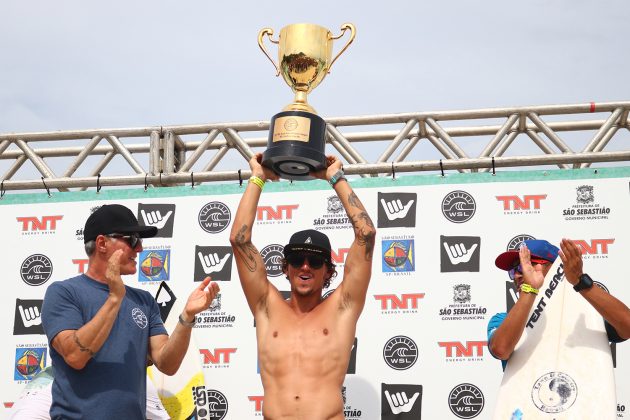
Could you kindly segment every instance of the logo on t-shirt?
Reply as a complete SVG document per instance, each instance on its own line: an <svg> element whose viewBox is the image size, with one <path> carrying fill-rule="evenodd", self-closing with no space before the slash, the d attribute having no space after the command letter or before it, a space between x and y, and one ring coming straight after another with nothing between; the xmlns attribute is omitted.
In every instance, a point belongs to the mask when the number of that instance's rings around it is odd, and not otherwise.
<svg viewBox="0 0 630 420"><path fill-rule="evenodd" d="M137 308L133 308L131 313L132 317L132 318L137 325L142 329L146 328L148 325L148 320L146 316L142 310L136 307Z"/></svg>

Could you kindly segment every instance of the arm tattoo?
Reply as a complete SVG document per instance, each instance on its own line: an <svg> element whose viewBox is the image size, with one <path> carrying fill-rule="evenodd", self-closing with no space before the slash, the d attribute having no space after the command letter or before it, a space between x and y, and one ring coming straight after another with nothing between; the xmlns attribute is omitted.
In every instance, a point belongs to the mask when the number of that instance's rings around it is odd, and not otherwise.
<svg viewBox="0 0 630 420"><path fill-rule="evenodd" d="M348 197L348 201L351 206L361 209L365 209L364 208L357 195L356 195L353 190L349 195Z"/></svg>
<svg viewBox="0 0 630 420"><path fill-rule="evenodd" d="M92 350L87 347L83 346L80 342L78 338L78 337L76 330L73 334L74 340L81 352L86 352L91 356L89 357L93 357L95 354Z"/></svg>
<svg viewBox="0 0 630 420"><path fill-rule="evenodd" d="M367 233L362 232L357 236L359 245L365 245L366 248L365 253L365 258L368 262L372 259L373 251L375 243L375 233L372 229Z"/></svg>
<svg viewBox="0 0 630 420"><path fill-rule="evenodd" d="M357 243L361 246L366 246L365 255L366 260L371 260L373 252L375 241L375 233L373 229L371 229L366 232L363 231L359 225L359 221L363 220L367 226L373 228L374 226L372 221L368 214L364 211L351 218L351 221L356 233Z"/></svg>
<svg viewBox="0 0 630 420"><path fill-rule="evenodd" d="M242 256L245 264L247 268L250 272L254 272L257 267L257 263L255 257L258 252L254 245L249 241L245 241L245 233L248 229L247 225L244 224L238 232L236 236L237 249Z"/></svg>

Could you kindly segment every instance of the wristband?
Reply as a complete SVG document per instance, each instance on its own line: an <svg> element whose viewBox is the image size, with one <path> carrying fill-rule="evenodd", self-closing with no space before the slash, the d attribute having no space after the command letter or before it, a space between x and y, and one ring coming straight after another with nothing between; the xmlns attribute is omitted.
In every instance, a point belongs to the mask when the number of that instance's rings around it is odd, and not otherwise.
<svg viewBox="0 0 630 420"><path fill-rule="evenodd" d="M332 176L329 182L331 186L334 186L337 182L341 180L341 179L346 180L343 170L340 169Z"/></svg>
<svg viewBox="0 0 630 420"><path fill-rule="evenodd" d="M191 328L195 326L196 322L196 316L192 322L188 322L184 320L181 314L180 313L178 320L179 323L186 327L190 327Z"/></svg>
<svg viewBox="0 0 630 420"><path fill-rule="evenodd" d="M258 186L261 190L262 191L264 187L265 183L266 182L259 177L255 176L251 176L249 179L249 183L252 183Z"/></svg>
<svg viewBox="0 0 630 420"><path fill-rule="evenodd" d="M520 291L526 293L538 294L539 293L539 289L534 288L530 285L525 283L520 286Z"/></svg>

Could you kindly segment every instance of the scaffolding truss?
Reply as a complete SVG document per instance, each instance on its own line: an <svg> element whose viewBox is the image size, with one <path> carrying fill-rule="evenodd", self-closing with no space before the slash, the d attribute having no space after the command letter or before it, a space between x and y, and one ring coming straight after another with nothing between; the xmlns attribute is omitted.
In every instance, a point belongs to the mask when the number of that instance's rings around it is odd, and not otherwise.
<svg viewBox="0 0 630 420"><path fill-rule="evenodd" d="M337 153L345 160L344 169L347 175L380 176L412 172L439 171L479 172L511 167L554 165L562 169L589 167L593 163L630 161L630 149L625 141L622 150L606 151L607 145L622 130L627 134L630 102L616 102L482 109L458 111L424 112L327 118L327 152ZM196 125L154 126L148 127L0 134L0 162L6 166L1 182L2 193L9 190L29 190L54 188L60 191L106 186L163 186L239 180L249 176L247 163L256 149L265 150L270 121L254 121ZM506 155L519 135L527 136L536 147L536 152L515 156ZM431 145L435 159L412 160L413 152L422 142ZM485 146L473 157L466 153L463 143L472 138L480 138ZM578 132L591 136L580 150L568 139ZM123 171L122 175L104 175L117 155L123 158L125 164L116 164L118 172ZM363 149L367 147L379 156L369 162ZM66 164L59 170L52 162L57 158L65 158ZM34 169L25 177L21 169L28 161ZM229 166L227 170L218 170L219 163ZM230 151L240 158L226 158ZM97 160L90 167L89 158Z"/></svg>

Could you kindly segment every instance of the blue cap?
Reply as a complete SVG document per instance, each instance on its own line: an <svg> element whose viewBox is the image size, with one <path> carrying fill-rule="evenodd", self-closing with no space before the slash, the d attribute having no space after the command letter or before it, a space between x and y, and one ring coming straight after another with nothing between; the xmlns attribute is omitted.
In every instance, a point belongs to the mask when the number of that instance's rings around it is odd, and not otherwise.
<svg viewBox="0 0 630 420"><path fill-rule="evenodd" d="M532 258L536 258L545 260L549 262L554 262L558 255L559 248L544 240L525 240L523 242L530 251ZM519 258L519 253L517 249L516 251L508 251L501 254L496 258L495 263L496 266L501 269L507 271L511 269Z"/></svg>

